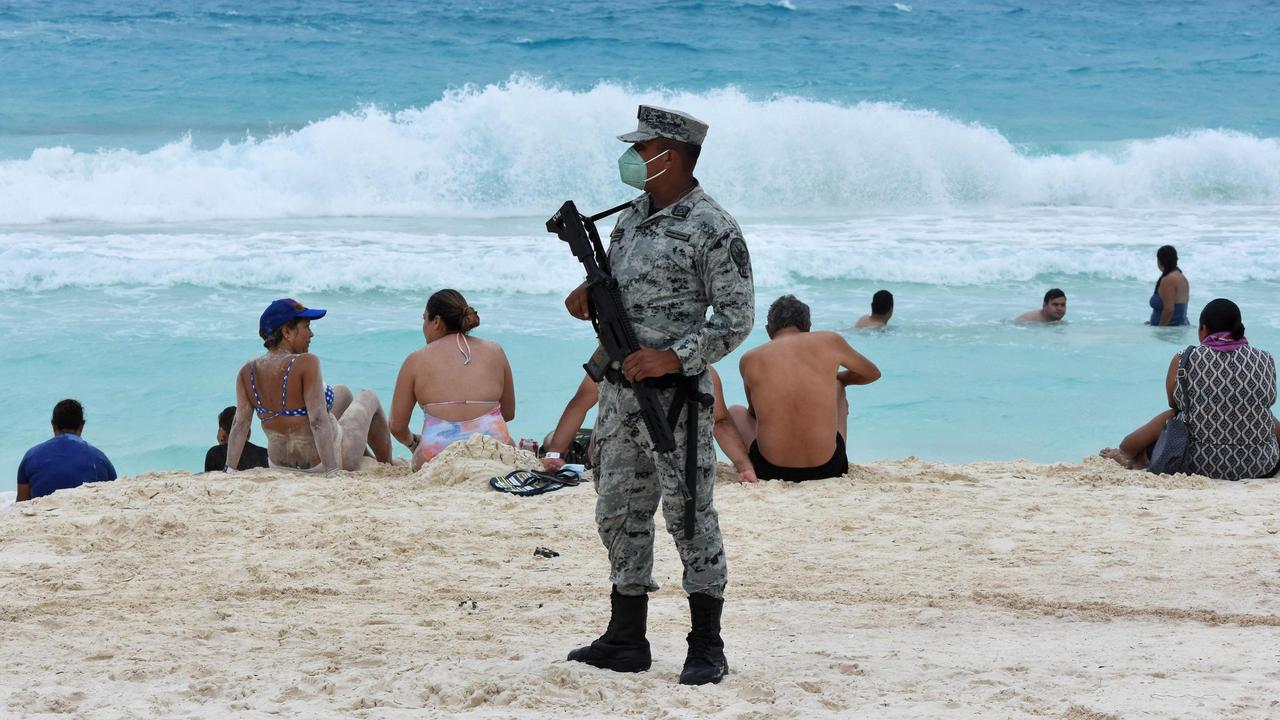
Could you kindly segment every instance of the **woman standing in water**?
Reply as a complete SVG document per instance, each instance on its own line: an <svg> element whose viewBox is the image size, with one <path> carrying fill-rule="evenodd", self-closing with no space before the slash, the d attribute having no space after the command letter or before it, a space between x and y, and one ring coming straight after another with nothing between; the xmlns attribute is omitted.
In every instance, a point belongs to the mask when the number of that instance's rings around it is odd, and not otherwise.
<svg viewBox="0 0 1280 720"><path fill-rule="evenodd" d="M227 448L227 468L237 468L253 413L258 416L268 440L269 466L313 472L357 469L369 446L378 462L391 463L391 445L387 420L376 394L367 389L354 396L346 386L328 386L323 382L318 357L308 352L313 333L309 323L324 316L326 310L306 308L292 299L277 299L261 314L259 334L268 352L242 366L236 378L237 409Z"/></svg>
<svg viewBox="0 0 1280 720"><path fill-rule="evenodd" d="M1176 249L1170 245L1164 245L1157 252L1157 264L1162 273L1157 282L1149 302L1152 312L1148 324L1155 326L1177 326L1188 325L1187 310L1189 299L1189 283L1178 266L1178 257Z"/></svg>

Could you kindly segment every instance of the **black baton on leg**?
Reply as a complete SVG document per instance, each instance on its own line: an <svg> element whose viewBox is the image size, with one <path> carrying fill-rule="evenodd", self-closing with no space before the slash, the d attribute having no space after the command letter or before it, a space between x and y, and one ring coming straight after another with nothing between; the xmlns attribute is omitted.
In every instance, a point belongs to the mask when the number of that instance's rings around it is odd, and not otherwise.
<svg viewBox="0 0 1280 720"><path fill-rule="evenodd" d="M684 533L686 540L691 540L694 536L696 517L697 485L698 417L698 404L692 392L686 400L687 415L685 453L685 481L688 494L685 502L684 513Z"/></svg>
<svg viewBox="0 0 1280 720"><path fill-rule="evenodd" d="M691 540L695 534L698 474L698 419L700 407L705 407L714 402L714 397L701 393L698 388L700 375L690 378L685 403L687 408L685 474L686 489L688 494L684 509L684 533L686 540Z"/></svg>

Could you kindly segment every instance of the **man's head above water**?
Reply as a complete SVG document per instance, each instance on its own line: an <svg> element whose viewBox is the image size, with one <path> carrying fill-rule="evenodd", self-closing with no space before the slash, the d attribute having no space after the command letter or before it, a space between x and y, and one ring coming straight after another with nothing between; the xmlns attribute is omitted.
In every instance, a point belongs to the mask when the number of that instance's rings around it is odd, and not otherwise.
<svg viewBox="0 0 1280 720"><path fill-rule="evenodd" d="M1067 302L1065 292L1057 288L1053 288L1046 292L1041 311L1047 321L1052 322L1061 320L1065 317Z"/></svg>

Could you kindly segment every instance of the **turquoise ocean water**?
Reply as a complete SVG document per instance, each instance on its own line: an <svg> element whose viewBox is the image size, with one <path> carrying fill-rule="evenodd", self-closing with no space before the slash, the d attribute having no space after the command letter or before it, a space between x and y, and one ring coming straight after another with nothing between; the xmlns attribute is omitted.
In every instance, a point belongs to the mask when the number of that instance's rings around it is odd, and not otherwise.
<svg viewBox="0 0 1280 720"><path fill-rule="evenodd" d="M882 286L899 298L889 332L847 336L885 371L881 383L851 390L851 458L1075 460L1118 438L1162 407L1164 365L1194 332L1144 328L1158 245L1176 244L1192 286L1192 316L1212 297L1229 296L1241 304L1253 343L1280 349L1280 16L1267 3L761 2L575 2L550 7L502 0L440 4L333 2L34 2L0 4L0 371L11 401L0 415L0 472L12 472L25 449L47 436L48 410L63 396L86 402L89 439L111 455L122 472L199 468L239 364L258 351L256 317L269 300L286 295L331 311L314 329L327 380L389 393L400 361L419 344L421 307L432 290L460 288L482 315L478 334L502 341L514 365L519 405L514 435L542 436L578 381L592 342L589 329L564 315L560 299L581 279L575 263L541 223L565 198L601 210L631 195L617 180L615 134L633 128L637 102L683 107L712 125L698 176L744 225L756 272L760 322L747 346L762 342L763 311L775 296L790 291L812 304L818 328L847 329ZM1048 329L1009 324L1054 285L1069 293L1068 323ZM731 401L742 401L735 355L721 364Z"/></svg>

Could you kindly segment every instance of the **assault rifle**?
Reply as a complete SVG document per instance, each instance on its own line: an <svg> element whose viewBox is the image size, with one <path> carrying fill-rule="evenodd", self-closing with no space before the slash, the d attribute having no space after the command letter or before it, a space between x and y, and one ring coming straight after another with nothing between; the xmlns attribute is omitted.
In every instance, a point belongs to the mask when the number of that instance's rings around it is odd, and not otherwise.
<svg viewBox="0 0 1280 720"><path fill-rule="evenodd" d="M607 255L594 222L625 209L629 202L590 217L581 215L572 201L566 201L555 215L546 222L546 229L568 244L572 252L585 267L590 317L605 356L598 351L583 368L597 383L609 377L615 380L620 377L620 367L627 356L641 349L632 324L625 311L618 282L611 273ZM663 410L655 384L647 379L637 382L627 383L635 394L655 450L665 453L674 450L675 444L672 428L674 424Z"/></svg>

